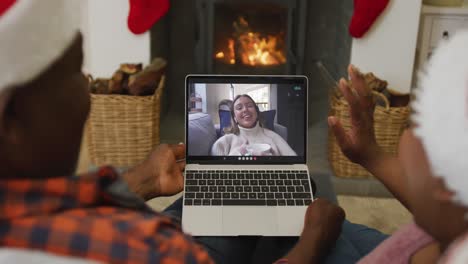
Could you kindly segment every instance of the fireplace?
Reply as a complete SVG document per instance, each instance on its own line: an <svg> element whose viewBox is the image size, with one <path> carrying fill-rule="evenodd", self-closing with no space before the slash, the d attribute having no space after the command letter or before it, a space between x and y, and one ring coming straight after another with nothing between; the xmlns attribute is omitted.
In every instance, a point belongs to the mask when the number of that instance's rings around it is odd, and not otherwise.
<svg viewBox="0 0 468 264"><path fill-rule="evenodd" d="M328 103L328 88L320 76L315 63L321 61L336 78L346 75L346 68L349 61L351 42L348 32L348 24L352 14L353 1L332 0L320 1L294 0L171 0L171 6L168 14L155 24L151 30L151 57L164 57L168 61L166 91L163 100L163 116L182 124L179 130L169 132L177 138L183 138L183 123L185 112L185 78L187 74L199 73L252 74L305 74L309 80L309 122L313 123L326 118ZM277 61L272 62L262 53L249 59L247 54L248 63L242 62L242 55L237 50L250 50L246 48L239 48L239 44L233 43L233 49L229 47L229 40L239 41L235 34L239 36L246 32L247 43L251 43L250 48L256 44L262 46L261 52L265 52L265 45L275 49L267 48L266 51L281 52L286 60L283 60L281 55L273 55ZM249 37L248 32L252 33L253 42ZM234 23L240 28L237 32ZM234 55L228 55L234 49ZM262 59L268 63L261 64ZM233 57L235 63L230 63Z"/></svg>
<svg viewBox="0 0 468 264"><path fill-rule="evenodd" d="M305 30L305 18L306 0L287 1L279 0L262 0L256 1L234 0L196 0L196 43L195 50L197 71L205 73L228 74L297 74L302 72L302 59L304 54Z"/></svg>

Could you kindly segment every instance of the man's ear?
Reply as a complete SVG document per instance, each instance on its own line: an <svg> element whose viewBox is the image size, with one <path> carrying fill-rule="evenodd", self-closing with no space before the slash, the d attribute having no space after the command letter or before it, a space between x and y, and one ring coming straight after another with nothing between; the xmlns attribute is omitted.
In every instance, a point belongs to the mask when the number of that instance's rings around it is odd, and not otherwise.
<svg viewBox="0 0 468 264"><path fill-rule="evenodd" d="M11 136L15 133L12 133L12 122L13 120L11 114L11 101L13 97L14 92L14 89L6 89L0 93L0 143L1 141L10 140L6 138L12 137Z"/></svg>
<svg viewBox="0 0 468 264"><path fill-rule="evenodd" d="M455 194L447 188L445 183L444 180L438 177L434 179L435 183L435 187L433 193L433 195L434 199L443 203L450 202L452 202L453 197Z"/></svg>

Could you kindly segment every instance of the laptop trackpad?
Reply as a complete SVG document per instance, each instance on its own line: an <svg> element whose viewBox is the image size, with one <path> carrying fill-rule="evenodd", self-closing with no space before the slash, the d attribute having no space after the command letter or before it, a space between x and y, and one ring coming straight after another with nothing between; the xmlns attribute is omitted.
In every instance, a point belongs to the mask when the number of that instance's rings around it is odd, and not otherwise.
<svg viewBox="0 0 468 264"><path fill-rule="evenodd" d="M222 225L223 233L228 236L247 235L257 235L272 236L277 233L277 212L276 207L240 206L225 206L223 209L223 221Z"/></svg>

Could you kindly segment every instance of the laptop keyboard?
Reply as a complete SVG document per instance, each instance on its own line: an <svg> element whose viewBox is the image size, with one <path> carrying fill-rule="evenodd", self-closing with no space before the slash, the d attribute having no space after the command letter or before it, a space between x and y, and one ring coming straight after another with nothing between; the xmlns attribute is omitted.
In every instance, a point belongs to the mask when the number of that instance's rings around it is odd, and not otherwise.
<svg viewBox="0 0 468 264"><path fill-rule="evenodd" d="M233 170L221 170L199 171L194 170L185 172L185 195L184 204L187 206L232 206L236 205L247 206L301 206L308 205L312 202L311 189L308 176L307 171L267 170Z"/></svg>

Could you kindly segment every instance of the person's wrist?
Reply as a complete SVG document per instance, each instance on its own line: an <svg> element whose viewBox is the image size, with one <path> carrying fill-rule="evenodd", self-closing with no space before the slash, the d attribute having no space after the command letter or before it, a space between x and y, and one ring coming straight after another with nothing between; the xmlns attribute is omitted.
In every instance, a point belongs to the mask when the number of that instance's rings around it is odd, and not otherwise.
<svg viewBox="0 0 468 264"><path fill-rule="evenodd" d="M375 143L376 144L368 149L368 150L359 163L361 166L367 169L371 168L382 158L384 153L380 147Z"/></svg>
<svg viewBox="0 0 468 264"><path fill-rule="evenodd" d="M304 239L302 236L292 250L286 255L284 259L287 259L289 263L293 264L298 263L308 263L310 264L319 262L320 251L317 246L319 242L316 240L312 240L308 238Z"/></svg>
<svg viewBox="0 0 468 264"><path fill-rule="evenodd" d="M155 178L150 175L145 175L148 173L148 169L145 168L144 164L140 164L125 172L123 175L124 180L126 181L131 191L141 197L145 200L149 200L153 198L158 196L158 190L155 189L155 184L152 182Z"/></svg>

